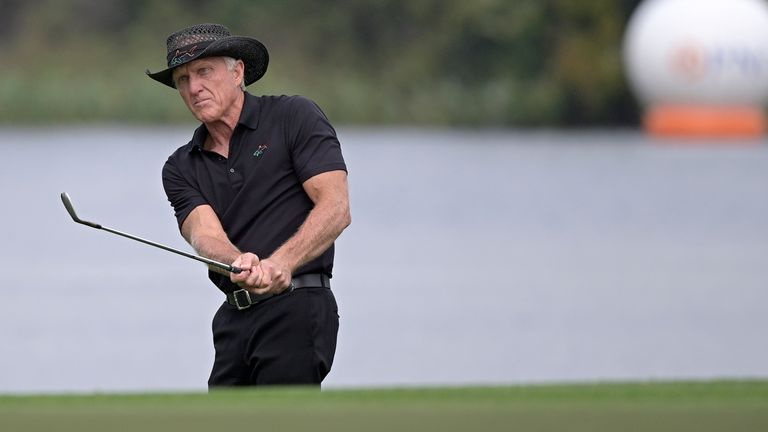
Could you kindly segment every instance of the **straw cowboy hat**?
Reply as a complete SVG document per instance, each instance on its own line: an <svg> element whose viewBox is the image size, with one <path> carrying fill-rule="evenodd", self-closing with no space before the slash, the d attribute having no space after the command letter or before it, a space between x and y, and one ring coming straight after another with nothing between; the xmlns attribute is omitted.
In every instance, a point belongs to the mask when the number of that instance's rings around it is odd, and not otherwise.
<svg viewBox="0 0 768 432"><path fill-rule="evenodd" d="M244 75L244 84L247 86L260 79L266 71L269 59L267 50L262 43L252 37L232 36L228 28L218 24L199 24L178 31L170 35L167 40L167 68L161 71L153 73L146 69L146 74L151 78L172 88L176 88L172 78L172 72L174 68L199 58L219 56L226 56L242 60L245 66Z"/></svg>

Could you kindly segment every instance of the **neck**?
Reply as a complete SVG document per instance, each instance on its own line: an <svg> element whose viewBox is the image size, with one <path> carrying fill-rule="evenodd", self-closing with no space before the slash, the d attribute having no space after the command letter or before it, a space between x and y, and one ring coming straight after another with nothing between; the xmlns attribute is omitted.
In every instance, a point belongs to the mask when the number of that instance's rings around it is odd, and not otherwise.
<svg viewBox="0 0 768 432"><path fill-rule="evenodd" d="M226 157L228 156L229 144L231 137L240 117L244 103L244 92L240 92L235 100L221 118L213 121L204 123L208 132L208 137L205 144L205 149L219 153Z"/></svg>

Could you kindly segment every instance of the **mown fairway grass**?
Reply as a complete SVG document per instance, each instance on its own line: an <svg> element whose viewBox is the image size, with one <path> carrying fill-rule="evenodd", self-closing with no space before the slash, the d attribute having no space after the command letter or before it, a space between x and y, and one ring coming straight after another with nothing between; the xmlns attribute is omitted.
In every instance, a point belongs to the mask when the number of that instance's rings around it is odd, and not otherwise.
<svg viewBox="0 0 768 432"><path fill-rule="evenodd" d="M248 430L271 431L294 430L325 431L560 431L768 431L768 381L724 381L719 382L655 383L411 389L343 390L282 389L221 391L208 394L159 394L64 396L0 396L0 431L237 431Z"/></svg>

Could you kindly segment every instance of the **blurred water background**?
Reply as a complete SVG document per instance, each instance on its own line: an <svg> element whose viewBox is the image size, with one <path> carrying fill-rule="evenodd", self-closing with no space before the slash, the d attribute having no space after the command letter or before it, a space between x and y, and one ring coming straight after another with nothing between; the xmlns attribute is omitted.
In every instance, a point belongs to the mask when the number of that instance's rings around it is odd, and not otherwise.
<svg viewBox="0 0 768 432"><path fill-rule="evenodd" d="M768 325L768 147L763 143L661 143L633 130L559 130L368 128L338 128L350 172L353 223L338 241L334 290L340 307L341 325L337 358L326 387L511 383L737 377L768 377L768 346L763 335ZM212 361L210 320L222 298L199 263L73 223L60 203L59 192L69 192L82 218L186 250L160 184L160 168L171 151L188 141L193 127L103 126L0 128L3 245L0 251L0 392L203 390Z"/></svg>

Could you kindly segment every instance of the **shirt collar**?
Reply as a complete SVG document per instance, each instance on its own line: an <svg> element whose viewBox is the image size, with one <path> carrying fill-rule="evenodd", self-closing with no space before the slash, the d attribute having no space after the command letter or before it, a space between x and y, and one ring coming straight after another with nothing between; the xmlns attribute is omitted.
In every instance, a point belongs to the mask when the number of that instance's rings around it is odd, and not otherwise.
<svg viewBox="0 0 768 432"><path fill-rule="evenodd" d="M205 141L206 137L208 133L204 123L202 124L195 129L191 142L190 141L188 150L191 154L194 151L202 151Z"/></svg>
<svg viewBox="0 0 768 432"><path fill-rule="evenodd" d="M249 92L244 92L244 102L238 124L253 130L257 129L260 111L259 98L248 93ZM189 148L189 152L202 150L208 133L204 124L201 124L194 132Z"/></svg>
<svg viewBox="0 0 768 432"><path fill-rule="evenodd" d="M258 128L258 122L260 115L260 109L259 98L246 92L244 92L245 98L239 121L238 123L249 128L254 130Z"/></svg>

